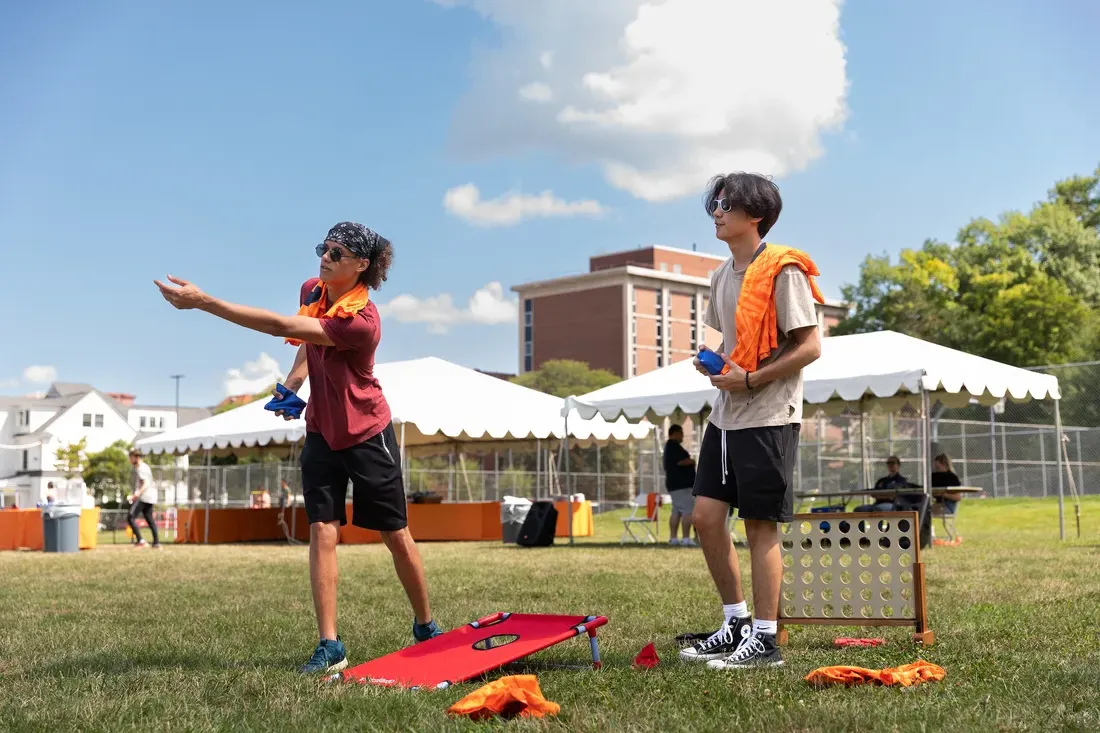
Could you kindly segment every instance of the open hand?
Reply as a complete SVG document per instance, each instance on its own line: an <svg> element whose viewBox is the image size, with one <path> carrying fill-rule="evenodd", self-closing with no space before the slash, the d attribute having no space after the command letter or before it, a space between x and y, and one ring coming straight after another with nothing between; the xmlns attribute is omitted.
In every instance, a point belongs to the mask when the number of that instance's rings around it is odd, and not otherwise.
<svg viewBox="0 0 1100 733"><path fill-rule="evenodd" d="M711 382L713 386L721 390L732 392L744 392L748 390L746 383L746 372L725 354L720 354L730 370L723 374L710 376Z"/></svg>
<svg viewBox="0 0 1100 733"><path fill-rule="evenodd" d="M208 300L208 296L196 286L185 280L168 275L167 280L180 287L173 287L156 280L154 282L165 299L176 308L182 310L199 308Z"/></svg>

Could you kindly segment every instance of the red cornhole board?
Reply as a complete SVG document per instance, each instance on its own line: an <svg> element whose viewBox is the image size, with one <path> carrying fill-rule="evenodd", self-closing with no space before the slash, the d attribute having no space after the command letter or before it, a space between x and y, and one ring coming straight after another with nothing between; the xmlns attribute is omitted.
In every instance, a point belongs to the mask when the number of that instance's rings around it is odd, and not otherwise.
<svg viewBox="0 0 1100 733"><path fill-rule="evenodd" d="M345 670L341 675L343 680L382 686L398 686L408 688L445 688L472 678L584 633L588 633L594 668L600 668L596 629L607 623L607 618L592 616L495 613L424 642L415 644L388 655Z"/></svg>

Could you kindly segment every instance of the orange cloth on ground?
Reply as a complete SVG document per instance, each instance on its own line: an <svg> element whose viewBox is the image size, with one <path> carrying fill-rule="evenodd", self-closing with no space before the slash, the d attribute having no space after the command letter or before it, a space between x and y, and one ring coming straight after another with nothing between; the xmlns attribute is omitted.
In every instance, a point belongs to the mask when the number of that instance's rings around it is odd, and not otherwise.
<svg viewBox="0 0 1100 733"><path fill-rule="evenodd" d="M557 715L561 706L544 698L535 675L517 675L503 677L481 687L455 703L447 710L448 714L455 716L467 716L474 720L485 720L497 715L506 718L519 717L536 717L541 718L547 715Z"/></svg>
<svg viewBox="0 0 1100 733"><path fill-rule="evenodd" d="M824 297L813 278L821 274L817 267L807 254L790 247L768 244L746 271L738 301L735 319L737 345L730 356L731 360L747 372L754 372L761 361L769 356L778 346L777 319L774 295L774 280L786 265L796 265L808 276L813 298L823 304Z"/></svg>
<svg viewBox="0 0 1100 733"><path fill-rule="evenodd" d="M301 306L297 315L318 318L324 317L333 318L349 318L353 317L366 307L369 300L369 292L365 284L359 283L348 292L342 296L326 310L323 305L327 300L327 285L321 281L314 289L310 297L311 303ZM302 345L302 341L296 339L286 338L286 343L296 346Z"/></svg>
<svg viewBox="0 0 1100 733"><path fill-rule="evenodd" d="M815 670L808 674L805 679L809 683L817 685L844 684L849 685L868 683L873 684L911 686L928 681L940 681L947 675L943 668L919 659L916 663L893 668L874 670L851 666L843 666L823 667Z"/></svg>

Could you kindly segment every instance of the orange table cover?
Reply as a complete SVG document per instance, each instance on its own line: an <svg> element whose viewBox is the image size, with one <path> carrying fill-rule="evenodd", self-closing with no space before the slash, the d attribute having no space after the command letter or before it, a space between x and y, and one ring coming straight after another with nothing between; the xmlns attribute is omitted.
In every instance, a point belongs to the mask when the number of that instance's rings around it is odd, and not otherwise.
<svg viewBox="0 0 1100 733"><path fill-rule="evenodd" d="M44 549L43 524L40 509L32 509L0 510L0 550L11 550L24 549L40 551ZM80 549L94 549L97 545L100 508L82 509L80 520Z"/></svg>
<svg viewBox="0 0 1100 733"><path fill-rule="evenodd" d="M897 685L907 687L916 685L928 681L938 681L944 679L946 673L942 667L921 660L914 663L894 668L875 670L851 666L822 667L810 672L805 679L809 683L820 686L835 684L851 685L866 684Z"/></svg>
<svg viewBox="0 0 1100 733"><path fill-rule="evenodd" d="M467 503L408 504L409 530L416 541L501 541L500 502L476 502ZM213 544L284 539L285 535L278 521L281 509L221 508L179 509L176 542L203 543L209 520L209 543ZM574 502L572 508L574 537L586 537L592 535L593 515L590 502ZM304 508L286 509L284 518L288 532L293 528L294 539L305 542L309 541L309 527ZM364 544L381 542L379 532L353 527L350 523L341 527L339 541L343 544ZM557 538L569 537L569 518L564 501L556 504L559 513L556 529ZM353 507L349 504L346 512L350 520Z"/></svg>

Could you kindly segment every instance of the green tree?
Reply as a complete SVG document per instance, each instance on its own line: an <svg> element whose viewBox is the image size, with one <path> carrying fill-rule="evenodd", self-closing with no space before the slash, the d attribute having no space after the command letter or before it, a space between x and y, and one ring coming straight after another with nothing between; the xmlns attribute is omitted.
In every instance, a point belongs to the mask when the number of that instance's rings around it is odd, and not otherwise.
<svg viewBox="0 0 1100 733"><path fill-rule="evenodd" d="M120 440L101 451L87 454L83 475L85 484L97 499L97 503L105 496L111 497L116 494L128 495L131 485L131 466L128 455L130 447L128 443Z"/></svg>
<svg viewBox="0 0 1100 733"><path fill-rule="evenodd" d="M1100 342L1100 236L1100 168L1094 177L1068 179L1055 185L1047 201L1036 204L1029 213L1008 212L997 221L981 218L972 220L958 232L956 247L928 240L920 250L903 250L896 265L888 256L868 257L861 267L859 281L842 289L846 300L854 306L851 316L832 330L837 335L889 329L1019 366L1060 363L1088 357Z"/></svg>
<svg viewBox="0 0 1100 733"><path fill-rule="evenodd" d="M81 438L79 442L61 446L56 452L55 469L63 474L65 480L71 480L84 471L85 453L87 442L87 438Z"/></svg>
<svg viewBox="0 0 1100 733"><path fill-rule="evenodd" d="M572 360L559 359L544 362L539 369L513 378L514 383L542 392L563 398L573 395L579 396L620 381L619 377L610 371L601 369L592 370L586 363Z"/></svg>

